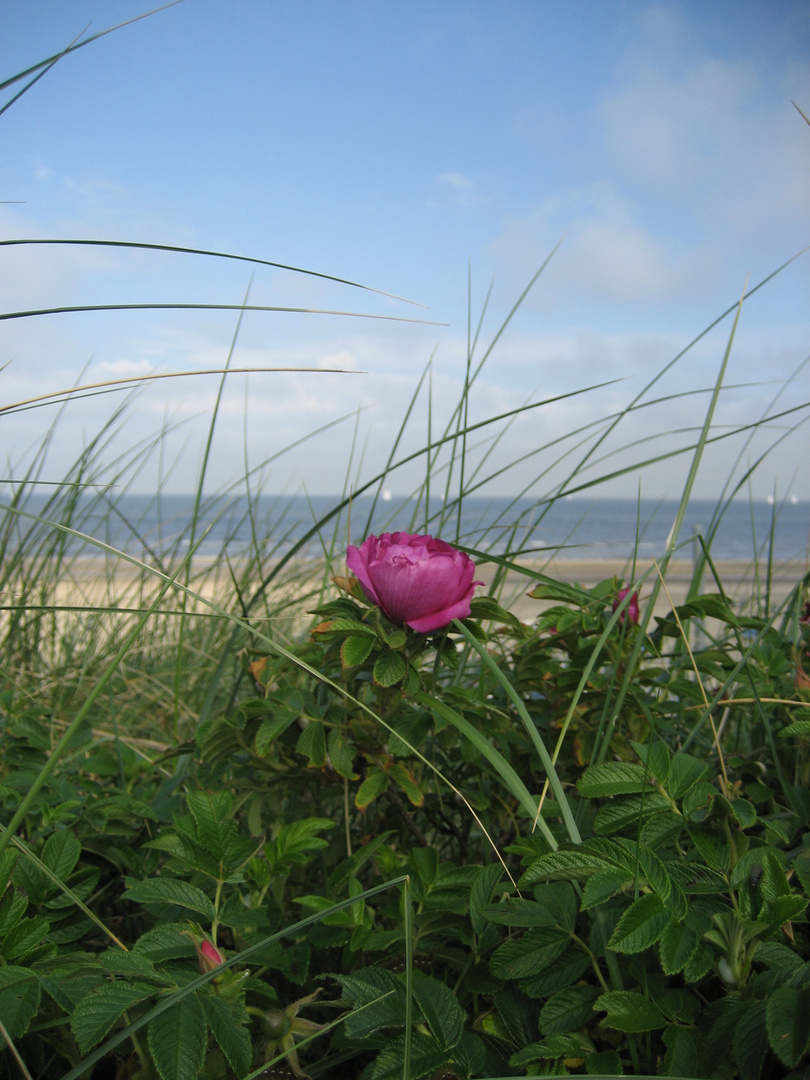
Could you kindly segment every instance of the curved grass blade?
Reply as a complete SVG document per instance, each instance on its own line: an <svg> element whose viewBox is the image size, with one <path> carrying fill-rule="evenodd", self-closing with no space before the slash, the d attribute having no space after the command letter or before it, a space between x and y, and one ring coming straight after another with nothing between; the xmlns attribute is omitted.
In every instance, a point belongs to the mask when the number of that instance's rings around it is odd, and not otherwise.
<svg viewBox="0 0 810 1080"><path fill-rule="evenodd" d="M0 241L0 247L8 246L33 245L39 246L48 245L105 247L145 250L189 254L243 262L310 276L359 289L422 308L428 306L392 293L337 276L260 258L210 250L174 245L138 242L64 238L65 239L17 239Z"/></svg>

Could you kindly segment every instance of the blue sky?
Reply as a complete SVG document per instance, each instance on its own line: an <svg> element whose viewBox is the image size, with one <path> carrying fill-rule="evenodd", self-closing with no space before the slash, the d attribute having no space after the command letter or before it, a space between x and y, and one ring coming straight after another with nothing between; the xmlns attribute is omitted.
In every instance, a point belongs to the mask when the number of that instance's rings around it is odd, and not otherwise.
<svg viewBox="0 0 810 1080"><path fill-rule="evenodd" d="M656 372L755 283L810 243L810 130L790 101L810 115L810 11L804 2L551 2L384 3L188 0L66 56L0 118L0 238L75 237L176 244L256 256L358 281L426 305L424 309L310 277L255 267L250 302L429 319L441 326L312 315L250 313L243 319L234 365L340 367L355 373L230 375L220 408L208 487L224 487L320 424L352 418L258 473L267 490L333 491L385 461L408 400L432 355L432 430L440 429L456 403L466 367L468 272L474 325L494 276L479 355L552 247L563 242L486 364L470 395L471 421L613 378L622 382L522 416L502 435L481 476L624 407ZM6 403L89 380L222 366L234 335L234 312L156 312L53 316L0 322L0 362ZM250 279L250 267L189 256L101 249L0 247L0 291L5 312L90 303L242 302ZM745 303L717 416L720 432L810 400L810 377L804 368L785 386L810 352L807 254ZM154 383L129 403L122 434L105 453L110 461L170 423L180 425L162 447L168 490L192 489L218 383L211 378ZM84 32L92 34L147 10L130 0L7 0L0 15L0 80L52 54ZM750 444L730 438L707 457L697 491L709 495L770 448L752 483L758 497L776 490L810 498L810 469L799 470L809 446L806 408L758 433ZM704 392L631 414L602 449L611 455L580 476L586 480L688 441L709 402ZM56 480L121 399L107 395L72 404L62 414L45 475ZM691 350L647 397L711 388L731 330L729 318ZM551 491L578 457L554 464L572 444L564 441L501 476L496 491ZM57 411L51 406L4 418L9 471L19 475ZM600 488L606 494L678 495L689 464L685 455ZM426 440L428 402L421 396L402 446L407 452ZM156 455L132 481L136 491L156 484ZM392 477L392 488L406 493L422 473L416 466Z"/></svg>

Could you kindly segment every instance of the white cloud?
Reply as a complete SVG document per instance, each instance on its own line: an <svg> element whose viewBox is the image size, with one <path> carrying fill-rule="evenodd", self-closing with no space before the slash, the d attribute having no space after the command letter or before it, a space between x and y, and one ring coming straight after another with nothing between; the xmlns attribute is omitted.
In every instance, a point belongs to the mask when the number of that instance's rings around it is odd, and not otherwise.
<svg viewBox="0 0 810 1080"><path fill-rule="evenodd" d="M525 218L509 220L492 246L495 256L525 277L537 268L538 252L547 252L563 237L563 242L552 262L545 287L579 296L623 303L641 303L653 298L699 295L711 266L704 258L696 267L694 260L679 252L677 243L665 244L641 219L636 205L606 184L595 184L546 201Z"/></svg>
<svg viewBox="0 0 810 1080"><path fill-rule="evenodd" d="M436 183L450 198L457 205L463 207L470 207L483 205L486 201L474 182L467 176L459 172L447 172L439 174L436 178Z"/></svg>
<svg viewBox="0 0 810 1080"><path fill-rule="evenodd" d="M438 184L450 187L459 192L465 192L473 190L474 186L473 182L461 173L455 172L453 173L442 173L437 178Z"/></svg>

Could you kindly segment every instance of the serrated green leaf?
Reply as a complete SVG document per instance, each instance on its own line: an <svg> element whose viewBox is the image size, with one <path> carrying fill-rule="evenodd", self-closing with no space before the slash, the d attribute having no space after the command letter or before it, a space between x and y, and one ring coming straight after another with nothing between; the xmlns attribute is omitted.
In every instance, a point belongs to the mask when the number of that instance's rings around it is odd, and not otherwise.
<svg viewBox="0 0 810 1080"><path fill-rule="evenodd" d="M487 920L485 913L494 889L503 877L503 869L499 863L493 863L481 868L470 891L469 910L470 921L476 934L481 935Z"/></svg>
<svg viewBox="0 0 810 1080"><path fill-rule="evenodd" d="M157 1016L148 1024L147 1034L149 1049L162 1080L195 1080L204 1062L207 1039L207 1026L203 1009L196 995L190 994Z"/></svg>
<svg viewBox="0 0 810 1080"><path fill-rule="evenodd" d="M699 781L709 776L712 768L704 762L684 753L676 753L672 758L669 775L666 784L667 791L673 799L681 799L691 787Z"/></svg>
<svg viewBox="0 0 810 1080"><path fill-rule="evenodd" d="M373 676L376 683L384 687L392 687L402 680L407 671L408 665L406 658L399 652L388 649L379 656L374 665Z"/></svg>
<svg viewBox="0 0 810 1080"><path fill-rule="evenodd" d="M356 750L353 743L348 740L341 729L336 727L331 729L328 736L328 751L330 760L336 772L340 775L350 780L355 780L359 777L353 770L353 763Z"/></svg>
<svg viewBox="0 0 810 1080"><path fill-rule="evenodd" d="M353 1039L361 1039L381 1028L403 1026L405 1018L405 987L401 978L384 969L368 966L351 974L336 974L343 987L343 997L349 1000L354 1007L367 1006L360 1011L348 1013L344 1025L346 1036Z"/></svg>
<svg viewBox="0 0 810 1080"><path fill-rule="evenodd" d="M700 944L700 935L692 928L676 920L672 920L662 931L659 944L661 963L664 974L673 975L682 971L690 960L695 954Z"/></svg>
<svg viewBox="0 0 810 1080"><path fill-rule="evenodd" d="M582 892L581 909L585 911L601 904L619 892L627 884L633 880L633 876L630 871L619 868L611 867L592 875L585 884Z"/></svg>
<svg viewBox="0 0 810 1080"><path fill-rule="evenodd" d="M586 985L584 986L569 986L552 995L541 1009L540 1016L540 1029L544 1037L573 1031L588 1024L593 1016L593 1003L600 994L597 988Z"/></svg>
<svg viewBox="0 0 810 1080"><path fill-rule="evenodd" d="M589 850L581 848L549 852L541 856L526 869L519 882L521 888L541 881L570 880L584 880L598 870L605 870L611 867L611 863Z"/></svg>
<svg viewBox="0 0 810 1080"><path fill-rule="evenodd" d="M177 879L162 877L132 883L127 888L122 896L126 899L145 904L162 904L169 903L192 910L205 915L207 919L214 921L216 914L213 903L201 889L187 882Z"/></svg>
<svg viewBox="0 0 810 1080"><path fill-rule="evenodd" d="M582 798L594 798L626 794L635 794L645 791L651 784L651 777L644 767L631 762L608 762L588 768L577 783L578 792Z"/></svg>
<svg viewBox="0 0 810 1080"><path fill-rule="evenodd" d="M658 739L649 744L644 744L631 739L631 744L640 758L647 766L651 774L660 784L664 784L668 778L672 757L671 752L665 741Z"/></svg>
<svg viewBox="0 0 810 1080"><path fill-rule="evenodd" d="M671 810L671 800L658 792L651 791L640 795L632 795L614 799L600 807L594 820L593 829L595 835L601 836L610 835L628 827L636 827L638 822L654 814Z"/></svg>
<svg viewBox="0 0 810 1080"><path fill-rule="evenodd" d="M296 745L296 751L309 758L308 768L322 768L326 762L326 738L324 725L319 721L312 720L303 729Z"/></svg>
<svg viewBox="0 0 810 1080"><path fill-rule="evenodd" d="M28 969L12 965L0 966L0 1017L11 1039L19 1039L24 1035L39 1006L41 995L41 987L35 973Z"/></svg>
<svg viewBox="0 0 810 1080"><path fill-rule="evenodd" d="M341 645L340 653L341 657L341 664L344 670L358 666L366 660L372 651L376 643L375 637L363 633L363 635L352 635L345 638Z"/></svg>
<svg viewBox="0 0 810 1080"><path fill-rule="evenodd" d="M233 1002L225 1000L220 996L212 994L201 994L200 999L207 1022L220 1048L238 1077L246 1076L252 1066L252 1045L250 1035L245 1025L249 1017L244 1006L239 1001Z"/></svg>
<svg viewBox="0 0 810 1080"><path fill-rule="evenodd" d="M568 946L571 937L564 931L556 928L540 928L528 931L522 938L506 941L495 950L490 962L492 974L501 979L523 979L532 977L548 967L564 953Z"/></svg>
<svg viewBox="0 0 810 1080"><path fill-rule="evenodd" d="M789 724L784 728L778 732L778 737L783 738L803 736L804 737L810 735L810 719L804 719L795 721Z"/></svg>
<svg viewBox="0 0 810 1080"><path fill-rule="evenodd" d="M191 937L187 934L181 933L177 924L163 924L157 926L141 935L135 943L132 949L133 953L142 954L155 963L171 959L195 956L195 949Z"/></svg>
<svg viewBox="0 0 810 1080"><path fill-rule="evenodd" d="M81 1054L86 1054L104 1038L120 1018L125 1011L137 1003L146 1000L155 995L156 991L154 985L138 982L117 981L106 982L81 999L71 1015L70 1025Z"/></svg>
<svg viewBox="0 0 810 1080"><path fill-rule="evenodd" d="M261 724L256 734L254 742L256 753L262 757L267 755L276 739L298 719L297 715L290 713L265 719Z"/></svg>
<svg viewBox="0 0 810 1080"><path fill-rule="evenodd" d="M277 873L284 873L294 864L307 862L310 852L324 849L329 843L318 834L335 827L335 822L326 818L305 818L291 823L281 825L277 836L265 844L264 851L269 863Z"/></svg>
<svg viewBox="0 0 810 1080"><path fill-rule="evenodd" d="M43 864L64 882L73 870L81 853L81 844L69 829L62 829L51 834L44 846L41 857Z"/></svg>
<svg viewBox="0 0 810 1080"><path fill-rule="evenodd" d="M229 792L223 791L212 792L208 791L189 790L186 797L188 806L197 827L197 841L218 861L226 861L238 834L237 826L233 818L233 799Z"/></svg>
<svg viewBox="0 0 810 1080"><path fill-rule="evenodd" d="M633 954L644 951L655 943L670 920L670 915L660 897L654 893L648 893L636 899L622 915L609 942L609 947L619 953Z"/></svg>
<svg viewBox="0 0 810 1080"><path fill-rule="evenodd" d="M500 622L508 625L513 629L521 631L521 622L510 612L502 607L493 597L488 596L474 597L471 601L471 617L475 619L482 619Z"/></svg>
<svg viewBox="0 0 810 1080"><path fill-rule="evenodd" d="M655 1030L665 1027L667 1023L662 1011L652 1002L639 993L632 991L610 991L601 995L593 1005L595 1011L607 1011L607 1015L599 1025L630 1033L637 1033Z"/></svg>
<svg viewBox="0 0 810 1080"><path fill-rule="evenodd" d="M448 1060L448 1055L432 1037L419 1031L413 1031L410 1061L409 1080L418 1080L431 1075ZM403 1074L404 1052L404 1036L396 1036L388 1041L383 1049L378 1054L371 1073L371 1080L401 1080Z"/></svg>
<svg viewBox="0 0 810 1080"><path fill-rule="evenodd" d="M738 1067L740 1080L761 1080L763 1063L768 1046L765 1015L766 1007L764 1002L747 1001L744 1012L735 1025L732 1044L735 1059Z"/></svg>
<svg viewBox="0 0 810 1080"><path fill-rule="evenodd" d="M488 906L485 911L486 919L491 922L506 926L530 928L535 927L555 927L557 923L554 913L541 903L514 897L510 897L498 904Z"/></svg>
<svg viewBox="0 0 810 1080"><path fill-rule="evenodd" d="M415 979L413 986L415 1000L432 1034L444 1049L450 1050L459 1042L463 1029L463 1013L455 995L450 988L432 978L422 977Z"/></svg>
<svg viewBox="0 0 810 1080"><path fill-rule="evenodd" d="M2 944L3 957L6 962L13 964L18 961L30 960L50 931L50 924L47 919L39 915L31 917L19 919L13 927L5 934Z"/></svg>
<svg viewBox="0 0 810 1080"><path fill-rule="evenodd" d="M8 885L18 857L18 852L7 847L0 855L0 898L2 898Z"/></svg>

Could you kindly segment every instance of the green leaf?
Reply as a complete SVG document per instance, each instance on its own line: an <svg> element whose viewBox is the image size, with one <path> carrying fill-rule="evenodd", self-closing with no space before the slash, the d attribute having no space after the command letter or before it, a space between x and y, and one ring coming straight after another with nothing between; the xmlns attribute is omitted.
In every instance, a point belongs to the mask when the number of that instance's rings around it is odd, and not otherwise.
<svg viewBox="0 0 810 1080"><path fill-rule="evenodd" d="M140 982L115 981L105 983L80 1000L73 1012L70 1021L71 1029L80 1051L84 1055L103 1039L126 1010L135 1004L154 996L156 992L156 986Z"/></svg>
<svg viewBox="0 0 810 1080"><path fill-rule="evenodd" d="M521 622L511 613L499 605L495 598L488 596L474 597L470 603L471 611L470 618L501 622L508 625L513 629L518 631L522 630Z"/></svg>
<svg viewBox="0 0 810 1080"><path fill-rule="evenodd" d="M19 1039L24 1035L39 1006L41 995L41 987L35 973L26 968L9 965L0 967L0 1017L11 1039Z"/></svg>
<svg viewBox="0 0 810 1080"><path fill-rule="evenodd" d="M216 914L213 903L201 889L187 882L177 879L161 877L134 883L128 886L123 895L124 899L146 904L162 904L169 903L201 913L208 919L214 921Z"/></svg>
<svg viewBox="0 0 810 1080"><path fill-rule="evenodd" d="M311 852L324 849L329 843L317 834L335 827L335 822L327 818L305 818L297 821L281 825L277 836L265 844L264 851L270 865L278 873L286 873L295 863L306 863Z"/></svg>
<svg viewBox="0 0 810 1080"><path fill-rule="evenodd" d="M735 1058L739 1070L740 1080L761 1080L763 1063L768 1046L765 1015L766 1007L764 1002L747 1001L742 1015L735 1025L732 1044Z"/></svg>
<svg viewBox="0 0 810 1080"><path fill-rule="evenodd" d="M541 903L514 897L510 897L498 904L488 906L485 912L487 920L494 923L514 927L553 927L557 925L556 917L546 906Z"/></svg>
<svg viewBox="0 0 810 1080"><path fill-rule="evenodd" d="M490 961L490 970L495 977L506 980L528 978L537 974L549 966L564 953L571 939L566 932L556 928L540 928L528 931L522 938L506 941L496 949Z"/></svg>
<svg viewBox="0 0 810 1080"><path fill-rule="evenodd" d="M586 1059L586 1068L588 1075L604 1077L605 1076L613 1076L620 1077L624 1076L624 1070L620 1055L616 1050L609 1049L590 1055Z"/></svg>
<svg viewBox="0 0 810 1080"><path fill-rule="evenodd" d="M601 995L594 1004L594 1010L606 1010L608 1015L601 1021L601 1025L629 1033L637 1033L655 1030L665 1027L667 1022L660 1009L641 994L633 991L610 991Z"/></svg>
<svg viewBox="0 0 810 1080"><path fill-rule="evenodd" d="M625 885L633 880L633 874L628 870L611 867L605 870L595 873L590 877L583 888L582 894L581 907L584 911L599 905L619 892Z"/></svg>
<svg viewBox="0 0 810 1080"><path fill-rule="evenodd" d="M649 744L644 744L631 740L631 744L642 761L647 765L650 772L660 784L665 784L669 774L672 757L670 749L663 740L657 740Z"/></svg>
<svg viewBox="0 0 810 1080"><path fill-rule="evenodd" d="M589 606L593 601L593 596L585 589L579 586L556 581L543 575L539 575L540 583L526 595L533 598L560 601L578 606Z"/></svg>
<svg viewBox="0 0 810 1080"><path fill-rule="evenodd" d="M541 1009L540 1016L540 1030L544 1036L571 1032L586 1025L593 1018L593 1004L600 992L594 987L586 985L567 987L552 995Z"/></svg>
<svg viewBox="0 0 810 1080"><path fill-rule="evenodd" d="M308 768L322 768L326 762L326 741L324 725L319 721L311 720L303 730L296 744L296 751L309 758Z"/></svg>
<svg viewBox="0 0 810 1080"><path fill-rule="evenodd" d="M362 1039L377 1032L379 1028L403 1026L405 1017L405 989L403 979L384 969L368 966L351 974L335 974L343 987L343 997L348 999L354 1007L367 1006L358 1012L349 1012L344 1025L346 1037L353 1039Z"/></svg>
<svg viewBox="0 0 810 1080"><path fill-rule="evenodd" d="M251 1071L252 1060L252 1045L249 1032L244 1025L249 1017L242 1003L228 1001L218 994L200 994L200 999L207 1022L220 1048L237 1076L241 1078Z"/></svg>
<svg viewBox="0 0 810 1080"><path fill-rule="evenodd" d="M768 997L766 1005L766 1020L768 1037L771 1047L784 1065L793 1068L798 1065L810 1045L810 987L799 988L782 986L775 991Z"/></svg>
<svg viewBox="0 0 810 1080"><path fill-rule="evenodd" d="M355 780L359 777L353 770L353 762L355 754L355 747L346 737L340 728L332 728L329 733L328 740L328 753L332 764L338 774L350 780Z"/></svg>
<svg viewBox="0 0 810 1080"><path fill-rule="evenodd" d="M474 882L470 892L469 907L469 914L473 929L477 936L481 934L487 921L485 913L494 890L503 877L503 869L499 863L493 863L481 868Z"/></svg>
<svg viewBox="0 0 810 1080"><path fill-rule="evenodd" d="M697 1032L692 1028L670 1025L666 1030L662 1037L667 1049L663 1064L663 1070L659 1070L659 1075L678 1077L695 1077L702 1073L699 1046L699 1040Z"/></svg>
<svg viewBox="0 0 810 1080"><path fill-rule="evenodd" d="M669 775L666 785L668 792L673 799L681 799L694 784L710 775L711 767L704 762L684 753L676 753L672 759Z"/></svg>
<svg viewBox="0 0 810 1080"><path fill-rule="evenodd" d="M45 844L42 852L41 861L50 870L63 882L64 882L73 870L81 853L81 844L69 829L62 829L51 834Z"/></svg>
<svg viewBox="0 0 810 1080"><path fill-rule="evenodd" d="M189 994L152 1020L148 1026L148 1046L162 1080L195 1080L204 1062L207 1039L207 1026L203 1009L196 995Z"/></svg>
<svg viewBox="0 0 810 1080"><path fill-rule="evenodd" d="M450 988L432 978L421 977L415 979L413 986L415 999L430 1030L441 1046L448 1050L453 1048L460 1040L463 1029L463 1014L455 994Z"/></svg>
<svg viewBox="0 0 810 1080"><path fill-rule="evenodd" d="M562 849L544 854L528 867L519 881L519 887L528 886L540 881L569 880L584 880L597 871L611 868L610 862L595 853L580 847L568 850Z"/></svg>
<svg viewBox="0 0 810 1080"><path fill-rule="evenodd" d="M695 929L676 920L672 920L664 929L660 938L659 946L662 969L666 975L673 975L679 973L696 953L700 942L700 936Z"/></svg>
<svg viewBox="0 0 810 1080"><path fill-rule="evenodd" d="M353 635L345 638L341 645L340 653L341 657L341 664L344 670L358 666L366 660L377 643L376 638L367 634Z"/></svg>
<svg viewBox="0 0 810 1080"><path fill-rule="evenodd" d="M582 798L594 798L624 794L635 794L646 790L651 785L651 777L644 767L631 762L610 762L588 768L577 783L577 790Z"/></svg>
<svg viewBox="0 0 810 1080"><path fill-rule="evenodd" d="M384 770L373 765L368 771L365 779L358 790L355 797L355 805L358 810L365 810L377 797L388 789L390 782L390 777Z"/></svg>
<svg viewBox="0 0 810 1080"><path fill-rule="evenodd" d="M39 949L50 930L50 923L42 916L37 915L32 917L20 919L4 937L2 944L3 959L8 963L25 960L30 960Z"/></svg>
<svg viewBox="0 0 810 1080"><path fill-rule="evenodd" d="M195 948L189 935L180 933L177 924L170 923L159 925L141 935L135 943L132 951L148 957L152 962L156 962L185 957L189 958L195 956Z"/></svg>
<svg viewBox="0 0 810 1080"><path fill-rule="evenodd" d="M617 952L631 954L641 952L654 944L658 939L671 917L660 897L654 893L648 893L636 899L622 915L609 942L609 947Z"/></svg>
<svg viewBox="0 0 810 1080"><path fill-rule="evenodd" d="M379 656L374 665L373 673L374 681L381 686L390 687L401 681L405 675L408 667L407 660L401 653L388 649Z"/></svg>
<svg viewBox="0 0 810 1080"><path fill-rule="evenodd" d="M390 767L389 773L390 777L401 789L409 800L414 806L421 807L424 803L424 795L417 783L412 773L406 766L399 762L397 762Z"/></svg>
<svg viewBox="0 0 810 1080"><path fill-rule="evenodd" d="M609 835L631 826L635 827L639 821L651 815L671 810L671 801L659 792L650 791L640 795L635 795L615 799L601 806L596 815L593 825L593 831L597 836Z"/></svg>
<svg viewBox="0 0 810 1080"><path fill-rule="evenodd" d="M287 713L286 715L276 716L265 719L260 726L255 737L255 749L257 754L262 757L266 756L271 748L274 741L299 718L295 713Z"/></svg>
<svg viewBox="0 0 810 1080"><path fill-rule="evenodd" d="M778 737L783 738L795 736L806 736L810 735L810 719L805 719L792 722L778 732Z"/></svg>
<svg viewBox="0 0 810 1080"><path fill-rule="evenodd" d="M225 791L214 792L194 790L189 790L186 797L188 806L197 827L197 840L217 862L225 861L233 846L238 834L237 826L233 818L233 800L231 794Z"/></svg>
<svg viewBox="0 0 810 1080"><path fill-rule="evenodd" d="M435 1073L438 1068L448 1060L448 1053L441 1048L434 1038L419 1031L414 1031L412 1039L409 1076L409 1080L420 1080ZM402 1080L404 1061L404 1036L398 1036L389 1040L377 1056L371 1074L371 1080Z"/></svg>
<svg viewBox="0 0 810 1080"><path fill-rule="evenodd" d="M0 854L0 898L2 898L8 885L18 857L18 852L12 849L8 848Z"/></svg>

